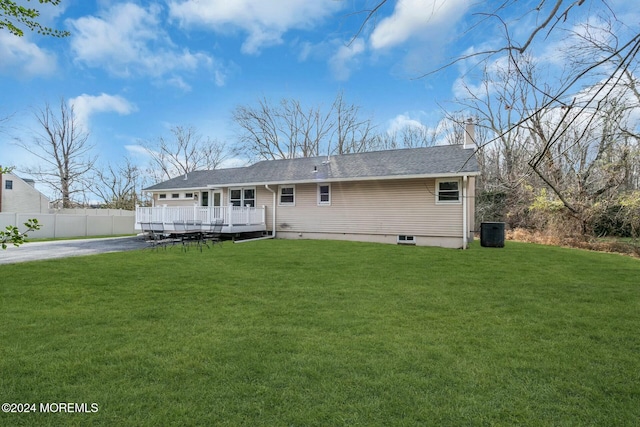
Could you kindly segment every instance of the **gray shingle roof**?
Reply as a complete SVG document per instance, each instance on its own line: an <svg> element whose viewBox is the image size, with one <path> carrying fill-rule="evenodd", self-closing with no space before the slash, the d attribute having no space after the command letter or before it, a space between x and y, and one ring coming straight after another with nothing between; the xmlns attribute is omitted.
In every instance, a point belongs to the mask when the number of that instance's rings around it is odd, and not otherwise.
<svg viewBox="0 0 640 427"><path fill-rule="evenodd" d="M331 156L261 161L250 166L246 167L194 172L159 183L145 189L149 191L197 188L205 188L209 186L231 186L294 183L325 181L365 180L374 179L397 179L421 176L444 176L477 175L479 170L473 149L464 149L462 145L446 145L430 147L379 151Z"/></svg>

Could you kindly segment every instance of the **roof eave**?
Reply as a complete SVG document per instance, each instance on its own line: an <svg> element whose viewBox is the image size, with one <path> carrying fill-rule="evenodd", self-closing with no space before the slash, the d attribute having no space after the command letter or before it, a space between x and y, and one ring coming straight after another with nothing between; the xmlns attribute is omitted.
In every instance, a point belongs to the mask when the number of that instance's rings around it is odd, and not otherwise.
<svg viewBox="0 0 640 427"><path fill-rule="evenodd" d="M342 178L316 178L297 180L257 181L259 182L244 182L222 183L208 185L207 189L248 186L269 185L294 184L301 184L325 182L331 183L336 182L372 181L387 180L421 179L434 179L452 177L475 176L481 175L479 171L473 172L458 172L448 173L426 174L397 175L389 176L356 177Z"/></svg>
<svg viewBox="0 0 640 427"><path fill-rule="evenodd" d="M174 191L188 191L201 190L205 190L209 189L209 186L205 186L199 185L201 186L189 187L184 187L174 188L176 187L156 188L151 187L147 188L141 190L147 192L156 192L163 191L161 192Z"/></svg>

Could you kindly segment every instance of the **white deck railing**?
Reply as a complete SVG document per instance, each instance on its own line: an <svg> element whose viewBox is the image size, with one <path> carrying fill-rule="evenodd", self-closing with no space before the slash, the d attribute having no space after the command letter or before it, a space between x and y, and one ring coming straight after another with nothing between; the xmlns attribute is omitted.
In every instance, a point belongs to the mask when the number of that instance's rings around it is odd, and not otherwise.
<svg viewBox="0 0 640 427"><path fill-rule="evenodd" d="M136 229L140 229L140 223L162 222L166 227L170 229L174 222L199 221L203 224L210 224L221 219L225 227L231 229L235 226L245 226L264 225L266 221L266 209L264 206L260 207L243 207L230 205L222 207L182 206L136 207Z"/></svg>

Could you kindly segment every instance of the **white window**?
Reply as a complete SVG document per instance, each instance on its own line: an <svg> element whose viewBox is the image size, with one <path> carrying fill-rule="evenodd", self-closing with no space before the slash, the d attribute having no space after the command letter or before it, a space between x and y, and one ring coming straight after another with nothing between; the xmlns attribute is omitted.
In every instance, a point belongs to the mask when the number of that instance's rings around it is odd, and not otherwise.
<svg viewBox="0 0 640 427"><path fill-rule="evenodd" d="M295 205L295 186L279 186L279 205Z"/></svg>
<svg viewBox="0 0 640 427"><path fill-rule="evenodd" d="M397 243L400 244L408 244L415 245L415 241L414 236L408 235L398 235L397 239Z"/></svg>
<svg viewBox="0 0 640 427"><path fill-rule="evenodd" d="M318 184L318 205L330 205L331 203L331 188L330 184Z"/></svg>
<svg viewBox="0 0 640 427"><path fill-rule="evenodd" d="M167 198L167 194L159 194L159 199L165 199Z"/></svg>
<svg viewBox="0 0 640 427"><path fill-rule="evenodd" d="M246 206L255 207L255 188L254 187L250 188L238 188L230 189L230 195L229 199L231 204L234 206Z"/></svg>
<svg viewBox="0 0 640 427"><path fill-rule="evenodd" d="M176 199L180 198L180 194L178 193L174 193L170 196L174 199Z"/></svg>
<svg viewBox="0 0 640 427"><path fill-rule="evenodd" d="M436 181L436 204L452 204L461 203L461 199L460 180L443 179Z"/></svg>
<svg viewBox="0 0 640 427"><path fill-rule="evenodd" d="M5 189L10 190L14 189L13 188L13 181L11 180L6 180L5 183Z"/></svg>
<svg viewBox="0 0 640 427"><path fill-rule="evenodd" d="M195 193L185 193L185 198L193 198L194 194Z"/></svg>

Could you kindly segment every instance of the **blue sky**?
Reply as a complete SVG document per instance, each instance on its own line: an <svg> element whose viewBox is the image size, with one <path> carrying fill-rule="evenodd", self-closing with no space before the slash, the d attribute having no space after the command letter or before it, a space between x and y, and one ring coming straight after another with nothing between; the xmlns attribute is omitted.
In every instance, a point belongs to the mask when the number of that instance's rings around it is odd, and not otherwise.
<svg viewBox="0 0 640 427"><path fill-rule="evenodd" d="M296 99L309 106L329 105L341 90L347 102L357 105L383 132L410 120L426 127L436 126L442 115L441 110L455 95L460 79L468 77L468 63L462 63L422 79L415 78L435 69L460 53L483 49L499 41L501 28L494 22L484 25L481 31L466 31L478 17L474 12L486 11L493 3L464 0L412 0L390 1L376 14L375 25L367 25L354 41L365 15L356 13L377 3L369 0L178 0L140 1L98 0L63 0L59 7L41 6L43 23L72 32L70 37L62 39L49 38L27 33L22 39L0 31L0 117L12 116L0 133L0 165L29 166L33 160L11 142L16 136L28 141L30 128L34 128L33 109L42 107L46 101L54 106L63 97L74 105L76 115L88 132L101 163L118 162L127 156L142 164L146 161L139 149L140 142L168 135L171 126L194 126L201 135L233 144L235 133L230 114L237 105L255 105L258 97L277 102L282 98ZM525 15L516 28L525 34L539 16ZM609 1L610 6L630 14L634 6L620 0ZM521 1L523 12L540 2ZM593 10L583 8L576 12L587 17ZM547 51L552 40L545 40Z"/></svg>

